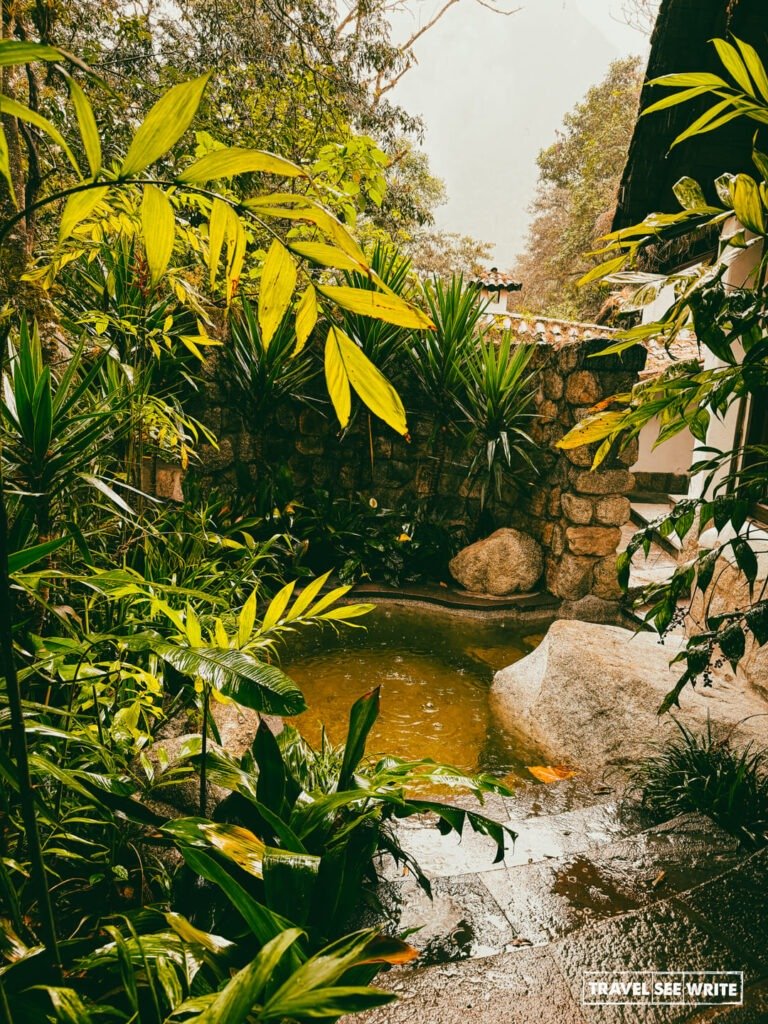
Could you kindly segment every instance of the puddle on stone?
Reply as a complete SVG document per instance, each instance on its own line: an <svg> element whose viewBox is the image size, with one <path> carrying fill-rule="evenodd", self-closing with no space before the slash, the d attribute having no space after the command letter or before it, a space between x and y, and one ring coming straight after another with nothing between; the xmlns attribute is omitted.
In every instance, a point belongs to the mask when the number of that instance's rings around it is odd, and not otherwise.
<svg viewBox="0 0 768 1024"><path fill-rule="evenodd" d="M611 916L636 909L640 904L628 894L608 875L601 873L600 867L587 857L579 856L565 865L557 871L551 891L556 895L565 899L573 908L596 918Z"/></svg>
<svg viewBox="0 0 768 1024"><path fill-rule="evenodd" d="M382 686L381 712L368 743L369 754L388 753L411 759L426 758L451 763L464 770L531 779L524 766L541 762L536 747L521 737L511 737L491 711L489 693L494 672L524 657L535 645L520 626L502 618L486 619L437 610L387 604L379 606L361 621L366 629L329 631L294 646L284 668L303 690L310 709L293 722L314 745L319 743L323 724L332 743L343 742L351 703L373 686Z"/></svg>

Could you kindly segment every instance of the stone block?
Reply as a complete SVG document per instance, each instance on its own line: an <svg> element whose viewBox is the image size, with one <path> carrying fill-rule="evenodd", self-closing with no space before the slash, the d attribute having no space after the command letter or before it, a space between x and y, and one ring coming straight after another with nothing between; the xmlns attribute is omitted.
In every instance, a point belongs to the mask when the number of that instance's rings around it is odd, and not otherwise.
<svg viewBox="0 0 768 1024"><path fill-rule="evenodd" d="M275 418L277 423L282 429L293 432L297 427L297 420L296 415L293 409L286 405L280 405L275 414Z"/></svg>
<svg viewBox="0 0 768 1024"><path fill-rule="evenodd" d="M573 405L592 405L600 399L602 393L599 381L595 374L588 370L577 370L569 375L566 382L565 395L566 401Z"/></svg>
<svg viewBox="0 0 768 1024"><path fill-rule="evenodd" d="M296 448L298 452L304 455L323 455L325 448L323 440L318 437L299 437L296 442Z"/></svg>
<svg viewBox="0 0 768 1024"><path fill-rule="evenodd" d="M595 519L597 523L613 526L622 526L629 521L631 508L629 499L620 495L609 495L597 500L595 504Z"/></svg>
<svg viewBox="0 0 768 1024"><path fill-rule="evenodd" d="M565 553L561 559L552 561L548 566L546 580L548 590L557 597L570 600L577 600L590 593L593 575L592 571L594 560L588 557L580 557Z"/></svg>
<svg viewBox="0 0 768 1024"><path fill-rule="evenodd" d="M561 489L556 487L551 490L547 505L547 514L553 517L558 517L561 512Z"/></svg>
<svg viewBox="0 0 768 1024"><path fill-rule="evenodd" d="M562 374L552 369L544 371L541 378L543 391L546 398L555 401L559 400L562 396L564 391L564 380Z"/></svg>
<svg viewBox="0 0 768 1024"><path fill-rule="evenodd" d="M574 467L571 472L570 479L575 490L580 493L597 495L620 494L628 493L633 487L634 479L631 473L623 469L584 471Z"/></svg>
<svg viewBox="0 0 768 1024"><path fill-rule="evenodd" d="M540 516L544 515L547 507L549 496L548 489L541 488L534 491L530 496L528 500L528 511L533 516Z"/></svg>
<svg viewBox="0 0 768 1024"><path fill-rule="evenodd" d="M570 463L579 467L589 469L593 461L593 452L591 446L579 446L581 447L570 449L565 449L564 454Z"/></svg>
<svg viewBox="0 0 768 1024"><path fill-rule="evenodd" d="M617 458L618 462L628 467L634 465L639 456L639 442L638 438L633 438L622 451L618 453Z"/></svg>
<svg viewBox="0 0 768 1024"><path fill-rule="evenodd" d="M537 409L538 415L543 421L548 422L557 421L560 410L558 405L556 402L549 400L544 400L539 404Z"/></svg>
<svg viewBox="0 0 768 1024"><path fill-rule="evenodd" d="M619 600L623 594L618 582L616 566L616 557L615 553L601 559L594 564L592 593L597 597L604 600L613 601Z"/></svg>
<svg viewBox="0 0 768 1024"><path fill-rule="evenodd" d="M615 552L621 538L621 531L615 527L583 526L573 526L566 529L566 540L569 551L576 555L606 556Z"/></svg>
<svg viewBox="0 0 768 1024"><path fill-rule="evenodd" d="M563 512L568 520L572 523L579 525L588 525L592 520L594 512L594 506L593 502L590 498L565 492L562 496L561 501Z"/></svg>
<svg viewBox="0 0 768 1024"><path fill-rule="evenodd" d="M305 409L300 413L299 420L299 431L305 435L322 435L328 433L329 429L329 421L319 413L312 409Z"/></svg>

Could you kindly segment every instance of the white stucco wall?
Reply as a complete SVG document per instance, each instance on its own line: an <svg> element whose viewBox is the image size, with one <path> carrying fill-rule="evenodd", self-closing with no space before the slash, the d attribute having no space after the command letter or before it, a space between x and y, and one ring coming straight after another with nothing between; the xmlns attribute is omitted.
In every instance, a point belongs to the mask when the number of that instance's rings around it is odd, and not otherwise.
<svg viewBox="0 0 768 1024"><path fill-rule="evenodd" d="M689 431L684 431L665 441L656 448L653 447L659 434L660 426L659 421L655 418L645 425L639 436L639 452L637 461L632 468L632 472L655 473L663 473L681 475L688 472L692 462L693 438Z"/></svg>

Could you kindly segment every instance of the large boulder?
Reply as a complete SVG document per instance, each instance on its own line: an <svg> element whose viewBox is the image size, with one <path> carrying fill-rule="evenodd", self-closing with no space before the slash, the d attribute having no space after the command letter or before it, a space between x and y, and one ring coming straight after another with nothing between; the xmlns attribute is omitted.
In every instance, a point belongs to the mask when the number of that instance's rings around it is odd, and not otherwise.
<svg viewBox="0 0 768 1024"><path fill-rule="evenodd" d="M473 592L499 596L531 590L541 577L543 566L542 550L537 541L527 534L512 528L501 528L483 540L476 542L461 550L450 562L449 569L454 579L466 589Z"/></svg>
<svg viewBox="0 0 768 1024"><path fill-rule="evenodd" d="M668 664L684 643L681 637L668 637L662 646L654 634L636 633L616 626L560 620L553 623L539 647L528 656L495 674L491 695L493 707L507 729L537 743L554 763L569 763L589 769L632 762L652 752L654 744L678 734L670 715L657 716L659 705L681 675L681 666ZM687 686L680 696L681 707L673 710L678 721L697 732L706 728L708 716L715 728L733 732L734 741L745 743L754 740L757 746L768 746L768 726L766 716L768 703L750 686L725 673L711 687Z"/></svg>

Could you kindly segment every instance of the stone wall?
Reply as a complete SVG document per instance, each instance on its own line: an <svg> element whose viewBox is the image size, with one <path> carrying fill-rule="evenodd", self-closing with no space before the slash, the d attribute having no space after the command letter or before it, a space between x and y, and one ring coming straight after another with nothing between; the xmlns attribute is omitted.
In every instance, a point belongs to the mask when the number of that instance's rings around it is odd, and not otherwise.
<svg viewBox="0 0 768 1024"><path fill-rule="evenodd" d="M628 494L634 481L627 468L637 457L633 450L591 472L593 447L563 452L554 443L598 401L631 387L645 362L646 352L640 345L620 355L590 359L607 345L604 338L553 345L538 343L531 365L537 374L538 386L530 432L540 448L535 460L541 471L536 483L523 501L512 487L498 499L490 498L482 528L483 535L500 526L513 526L531 533L545 548L545 588L565 602L564 611L581 616L614 618L618 593L615 577L615 557L622 526L630 518ZM298 494L313 487L325 488L334 496L363 495L388 508L431 497L437 510L476 537L480 518L480 489L468 486L467 472L472 456L451 433L436 430L434 418L419 409L418 397L400 385L411 433L409 442L397 436L388 428L359 408L349 429L341 437L332 412L283 405L258 430L246 422L212 377L203 417L219 438L220 450L202 445L203 476L208 484L247 491L265 478L265 466L288 466Z"/></svg>
<svg viewBox="0 0 768 1024"><path fill-rule="evenodd" d="M527 529L540 540L545 552L545 589L563 600L562 615L608 622L616 618L616 603L620 597L615 565L622 527L630 518L629 494L634 482L628 467L637 459L636 445L632 445L618 458L605 460L597 470L590 469L597 444L566 451L555 448L555 443L571 427L588 414L592 406L614 394L628 390L635 383L646 359L645 349L638 345L619 355L591 358L607 346L603 338L546 347L539 356L542 366L541 385L534 436L547 454L544 472L526 511Z"/></svg>

